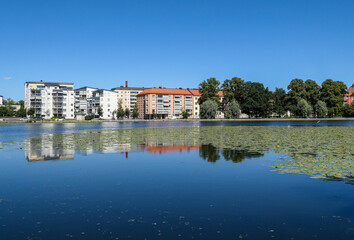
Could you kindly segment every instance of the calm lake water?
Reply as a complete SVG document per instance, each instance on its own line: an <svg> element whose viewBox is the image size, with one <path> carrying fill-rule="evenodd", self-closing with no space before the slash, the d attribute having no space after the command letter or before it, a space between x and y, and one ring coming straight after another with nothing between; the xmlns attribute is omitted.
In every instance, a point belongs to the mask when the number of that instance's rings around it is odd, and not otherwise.
<svg viewBox="0 0 354 240"><path fill-rule="evenodd" d="M39 141L30 138L47 134L92 129L199 126L232 125L302 125L315 126L316 122L290 122L199 122L68 124L22 125L0 125L0 142L7 143L15 140L16 144L4 144L0 150L0 239L269 239L354 239L354 186L345 181L327 181L311 178L307 175L291 173L281 174L272 170L273 161L282 158L284 154L270 152L260 153L217 148L210 145L189 144L175 145L162 144L141 146L133 150L127 149L118 153L110 150L92 151L66 150L46 145L32 145ZM318 124L347 126L349 134L353 134L354 121L331 121Z"/></svg>

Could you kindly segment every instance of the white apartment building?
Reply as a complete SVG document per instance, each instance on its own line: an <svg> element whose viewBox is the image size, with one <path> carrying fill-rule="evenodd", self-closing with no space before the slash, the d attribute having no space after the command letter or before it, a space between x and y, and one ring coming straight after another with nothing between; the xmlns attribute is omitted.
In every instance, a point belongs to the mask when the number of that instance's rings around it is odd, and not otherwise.
<svg viewBox="0 0 354 240"><path fill-rule="evenodd" d="M0 95L0 105L3 105L3 96Z"/></svg>
<svg viewBox="0 0 354 240"><path fill-rule="evenodd" d="M81 88L75 89L75 113L81 113L79 114L89 115L93 114L92 109L93 108L89 108L89 102L91 102L93 95L94 92L98 90L98 88L87 87L83 87Z"/></svg>
<svg viewBox="0 0 354 240"><path fill-rule="evenodd" d="M65 83L45 82L42 81L38 82L26 82L24 88L25 92L24 94L25 96L24 101L26 110L33 108L35 112L33 116L46 118L59 117L64 117L70 119L75 117L74 112L74 107L75 99L73 87L75 85L72 83Z"/></svg>
<svg viewBox="0 0 354 240"><path fill-rule="evenodd" d="M137 95L145 89L144 87L128 87L128 83L126 80L125 84L125 88L124 86L122 86L115 88L111 89L116 92L117 92L117 102L121 101L123 109L125 109L127 108L132 112L135 105L136 103L137 105Z"/></svg>
<svg viewBox="0 0 354 240"><path fill-rule="evenodd" d="M88 106L89 112L90 112L96 116L98 116L98 110L99 106L100 106L103 112L102 116L99 117L102 119L115 119L116 117L116 111L118 110L117 93L117 92L109 90L101 89L97 89L99 90L94 91L92 97L93 98L88 99Z"/></svg>

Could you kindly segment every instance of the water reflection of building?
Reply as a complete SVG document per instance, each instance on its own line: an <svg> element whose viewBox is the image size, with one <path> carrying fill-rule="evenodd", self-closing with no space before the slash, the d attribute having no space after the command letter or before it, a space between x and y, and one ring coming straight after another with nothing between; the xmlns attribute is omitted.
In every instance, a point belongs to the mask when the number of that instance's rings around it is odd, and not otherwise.
<svg viewBox="0 0 354 240"><path fill-rule="evenodd" d="M38 161L51 160L70 159L74 159L74 150L70 149L65 149L61 146L65 140L65 138L56 138L54 142L51 135L44 138L33 138L25 139L25 158L29 161Z"/></svg>

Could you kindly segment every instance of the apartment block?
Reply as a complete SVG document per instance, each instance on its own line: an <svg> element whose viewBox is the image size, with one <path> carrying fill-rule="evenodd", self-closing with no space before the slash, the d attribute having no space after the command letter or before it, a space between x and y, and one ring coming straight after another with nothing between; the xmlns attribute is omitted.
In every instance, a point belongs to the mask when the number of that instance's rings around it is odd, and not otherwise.
<svg viewBox="0 0 354 240"><path fill-rule="evenodd" d="M37 117L49 118L53 117L57 117L74 118L74 107L75 99L73 87L75 85L72 83L46 82L41 81L39 82L26 82L24 88L25 92L24 97L25 108L28 109L33 108L35 112L34 115Z"/></svg>
<svg viewBox="0 0 354 240"><path fill-rule="evenodd" d="M143 87L128 87L128 83L126 80L125 85L126 86L122 86L115 88L111 89L116 92L117 92L117 100L118 104L121 100L122 106L124 109L128 108L132 113L132 111L134 107L137 102L137 95L146 89Z"/></svg>
<svg viewBox="0 0 354 240"><path fill-rule="evenodd" d="M90 115L93 114L92 110L93 109L88 106L92 106L91 102L92 102L93 93L98 90L98 88L86 87L80 87L82 88L75 89L75 111L76 115L78 113L86 115Z"/></svg>
<svg viewBox="0 0 354 240"><path fill-rule="evenodd" d="M3 96L0 95L0 105L3 105Z"/></svg>
<svg viewBox="0 0 354 240"><path fill-rule="evenodd" d="M348 92L344 97L344 104L352 104L350 103L354 102L354 83L350 88L349 86Z"/></svg>
<svg viewBox="0 0 354 240"><path fill-rule="evenodd" d="M171 118L181 118L183 110L189 112L189 118L199 118L199 114L200 108L198 101L201 95L198 89L184 89L180 88L178 89L164 88L160 87L158 88L154 88L146 89L142 92L138 94L137 98L139 113L139 118L144 119L150 119L155 116L160 119ZM217 118L223 118L223 113L218 111ZM218 94L222 101L223 95L221 91Z"/></svg>
<svg viewBox="0 0 354 240"><path fill-rule="evenodd" d="M117 92L109 90L101 89L97 89L99 90L94 91L91 99L89 99L88 107L91 112L95 115L98 116L98 109L100 106L103 112L102 116L99 117L102 119L114 119L118 108L117 96Z"/></svg>

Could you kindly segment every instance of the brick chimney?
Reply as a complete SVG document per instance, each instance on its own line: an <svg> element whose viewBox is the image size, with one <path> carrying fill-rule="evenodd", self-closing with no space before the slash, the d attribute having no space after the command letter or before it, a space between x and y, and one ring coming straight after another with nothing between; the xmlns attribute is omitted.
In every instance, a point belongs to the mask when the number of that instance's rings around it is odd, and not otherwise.
<svg viewBox="0 0 354 240"><path fill-rule="evenodd" d="M128 81L125 81L125 86L127 89L128 85Z"/></svg>

